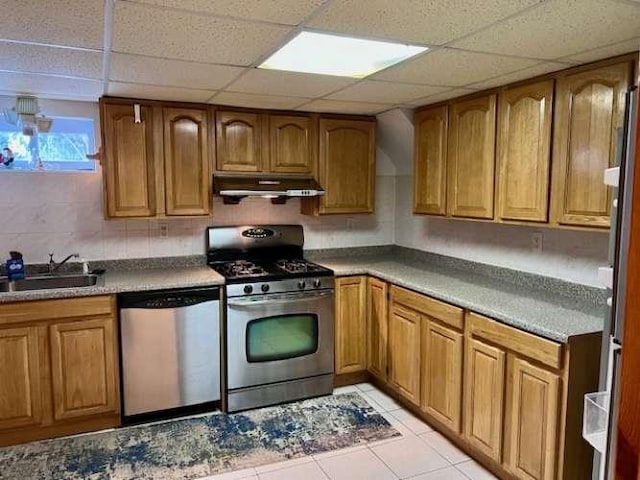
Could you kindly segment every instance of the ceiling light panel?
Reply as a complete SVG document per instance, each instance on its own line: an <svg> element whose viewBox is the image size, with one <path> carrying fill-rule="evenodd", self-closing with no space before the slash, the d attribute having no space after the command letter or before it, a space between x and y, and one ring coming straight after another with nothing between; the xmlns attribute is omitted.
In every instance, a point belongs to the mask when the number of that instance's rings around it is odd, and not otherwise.
<svg viewBox="0 0 640 480"><path fill-rule="evenodd" d="M258 68L358 78L362 78L426 51L427 47L400 44L305 31L300 33L264 62Z"/></svg>

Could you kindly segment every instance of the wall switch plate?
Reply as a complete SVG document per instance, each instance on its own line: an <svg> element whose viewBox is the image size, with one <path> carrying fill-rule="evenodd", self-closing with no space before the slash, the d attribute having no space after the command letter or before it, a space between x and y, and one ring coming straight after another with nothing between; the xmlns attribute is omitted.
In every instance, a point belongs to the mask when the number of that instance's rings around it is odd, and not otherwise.
<svg viewBox="0 0 640 480"><path fill-rule="evenodd" d="M169 233L168 224L164 223L160 224L159 225L159 238L164 239L170 238L169 237Z"/></svg>
<svg viewBox="0 0 640 480"><path fill-rule="evenodd" d="M536 232L532 234L531 239L531 247L532 251L537 252L542 252L543 250L543 233L541 232Z"/></svg>

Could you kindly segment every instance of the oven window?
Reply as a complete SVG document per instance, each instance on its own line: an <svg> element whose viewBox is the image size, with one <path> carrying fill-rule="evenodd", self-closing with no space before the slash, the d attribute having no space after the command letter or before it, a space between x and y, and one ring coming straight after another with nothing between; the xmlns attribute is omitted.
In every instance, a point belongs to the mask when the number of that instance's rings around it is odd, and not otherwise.
<svg viewBox="0 0 640 480"><path fill-rule="evenodd" d="M246 353L248 362L253 363L290 359L314 353L318 350L318 318L316 314L290 314L268 317L255 320L248 323L246 337Z"/></svg>

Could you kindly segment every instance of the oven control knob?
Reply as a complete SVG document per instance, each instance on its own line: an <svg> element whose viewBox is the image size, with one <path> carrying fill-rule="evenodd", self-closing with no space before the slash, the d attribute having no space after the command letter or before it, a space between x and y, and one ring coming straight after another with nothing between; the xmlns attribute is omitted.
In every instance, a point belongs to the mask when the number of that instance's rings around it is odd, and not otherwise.
<svg viewBox="0 0 640 480"><path fill-rule="evenodd" d="M262 292L268 292L270 288L271 287L267 284L262 284L261 287Z"/></svg>
<svg viewBox="0 0 640 480"><path fill-rule="evenodd" d="M253 292L253 286L251 285L246 285L244 288L244 292L245 294L249 294Z"/></svg>
<svg viewBox="0 0 640 480"><path fill-rule="evenodd" d="M319 279L315 279L313 283L313 284L315 288L320 288L322 284L321 285L321 280Z"/></svg>
<svg viewBox="0 0 640 480"><path fill-rule="evenodd" d="M303 281L299 281L298 284L298 288L302 290L305 289L306 285L307 284Z"/></svg>

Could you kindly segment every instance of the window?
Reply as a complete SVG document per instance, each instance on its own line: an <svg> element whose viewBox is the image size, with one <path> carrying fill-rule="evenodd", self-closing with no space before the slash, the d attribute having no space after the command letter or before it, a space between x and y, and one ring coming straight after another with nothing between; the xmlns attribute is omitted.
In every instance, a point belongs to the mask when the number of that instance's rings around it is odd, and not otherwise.
<svg viewBox="0 0 640 480"><path fill-rule="evenodd" d="M317 314L285 314L250 321L247 326L246 335L246 351L247 361L251 363L265 362L290 359L311 354L317 351L319 342L318 319Z"/></svg>
<svg viewBox="0 0 640 480"><path fill-rule="evenodd" d="M54 120L49 133L41 133L31 136L23 135L21 127L7 123L4 118L0 116L0 150L6 155L5 148L9 148L13 154L14 160L10 166L0 164L0 171L41 171L86 171L93 172L96 168L94 160L87 159L86 155L95 153L95 131L94 120L90 118L49 117Z"/></svg>

